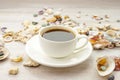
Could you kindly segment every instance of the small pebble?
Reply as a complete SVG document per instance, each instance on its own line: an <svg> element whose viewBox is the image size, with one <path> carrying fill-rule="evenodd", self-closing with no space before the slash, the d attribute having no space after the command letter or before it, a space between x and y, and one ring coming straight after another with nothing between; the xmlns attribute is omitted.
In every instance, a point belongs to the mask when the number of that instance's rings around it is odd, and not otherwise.
<svg viewBox="0 0 120 80"><path fill-rule="evenodd" d="M39 23L37 22L32 22L33 25L37 25Z"/></svg>
<svg viewBox="0 0 120 80"><path fill-rule="evenodd" d="M6 32L4 31L8 28L6 27L2 27L1 30L2 32Z"/></svg>
<svg viewBox="0 0 120 80"><path fill-rule="evenodd" d="M120 20L116 20L116 22L120 22Z"/></svg>
<svg viewBox="0 0 120 80"><path fill-rule="evenodd" d="M105 18L108 19L110 17L107 15L105 15Z"/></svg>
<svg viewBox="0 0 120 80"><path fill-rule="evenodd" d="M12 68L9 70L9 74L12 75L17 75L18 73L18 68L16 66L15 68Z"/></svg>
<svg viewBox="0 0 120 80"><path fill-rule="evenodd" d="M114 80L115 79L114 75L110 75L108 78L108 80Z"/></svg>
<svg viewBox="0 0 120 80"><path fill-rule="evenodd" d="M38 17L38 14L34 14L33 17Z"/></svg>
<svg viewBox="0 0 120 80"><path fill-rule="evenodd" d="M43 9L42 11L41 9L38 13L39 15L43 15L44 13Z"/></svg>

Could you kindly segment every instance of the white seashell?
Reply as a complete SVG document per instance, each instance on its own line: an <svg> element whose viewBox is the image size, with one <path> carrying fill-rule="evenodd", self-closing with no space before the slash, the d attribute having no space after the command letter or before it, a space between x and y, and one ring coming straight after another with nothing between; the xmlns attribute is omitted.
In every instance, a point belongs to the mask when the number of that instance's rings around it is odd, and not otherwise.
<svg viewBox="0 0 120 80"><path fill-rule="evenodd" d="M99 32L97 31L89 31L89 36L95 36L99 34Z"/></svg>
<svg viewBox="0 0 120 80"><path fill-rule="evenodd" d="M93 48L96 50L101 50L105 48L104 45L100 44L97 44L93 45Z"/></svg>
<svg viewBox="0 0 120 80"><path fill-rule="evenodd" d="M102 76L106 76L110 74L114 71L115 67L115 63L113 59L113 58L106 56L102 56L104 57L99 57L101 58L97 59L96 65L96 69L99 75ZM105 71L101 71L99 70L97 64L98 66L98 62L104 58L106 58L108 65L107 69Z"/></svg>
<svg viewBox="0 0 120 80"><path fill-rule="evenodd" d="M46 13L51 14L53 13L53 10L52 9L48 9L47 8Z"/></svg>
<svg viewBox="0 0 120 80"><path fill-rule="evenodd" d="M23 63L24 66L29 67L36 67L40 66L40 64L36 62L29 58Z"/></svg>
<svg viewBox="0 0 120 80"><path fill-rule="evenodd" d="M12 75L17 75L19 70L17 67L13 67L15 68L11 68L9 71L9 74Z"/></svg>
<svg viewBox="0 0 120 80"><path fill-rule="evenodd" d="M6 59L9 55L10 54L8 50L9 49L3 48L5 47L0 47L0 53L4 55L0 56L0 60L2 60Z"/></svg>

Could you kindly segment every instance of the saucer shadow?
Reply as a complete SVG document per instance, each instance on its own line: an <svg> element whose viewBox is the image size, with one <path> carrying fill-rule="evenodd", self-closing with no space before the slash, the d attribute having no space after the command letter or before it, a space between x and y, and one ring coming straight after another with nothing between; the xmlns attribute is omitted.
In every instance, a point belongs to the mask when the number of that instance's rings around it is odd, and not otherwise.
<svg viewBox="0 0 120 80"><path fill-rule="evenodd" d="M74 72L79 73L80 71L80 73L84 72L84 71L89 69L89 66L92 64L88 61L91 61L91 57L87 59L87 60L80 64L70 67L60 68L56 68L44 66L40 66L44 68L42 69L46 71L44 72L50 72L50 74L64 74L62 73L66 74L70 74L69 73L71 74L72 72L76 73Z"/></svg>

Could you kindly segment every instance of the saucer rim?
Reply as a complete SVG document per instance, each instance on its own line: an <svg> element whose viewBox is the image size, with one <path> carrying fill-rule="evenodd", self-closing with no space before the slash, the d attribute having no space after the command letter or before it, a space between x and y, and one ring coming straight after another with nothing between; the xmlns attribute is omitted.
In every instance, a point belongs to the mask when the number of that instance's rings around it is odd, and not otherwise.
<svg viewBox="0 0 120 80"><path fill-rule="evenodd" d="M66 64L53 64L45 63L42 61L40 61L36 60L33 56L28 53L30 53L28 47L29 42L34 38L38 36L39 35L36 35L32 37L26 44L25 49L27 54L30 58L36 62L38 62L38 63L43 65L46 66L59 68L66 67L71 67L79 64L85 61L91 56L93 49L91 43L89 41L88 44L85 46L89 46L90 49L89 54L90 55L86 55L88 56L83 59L79 61L79 60L74 63ZM53 57L48 56L45 56L51 58ZM41 55L43 55L45 57L42 53ZM54 59L55 58L53 58L53 59Z"/></svg>

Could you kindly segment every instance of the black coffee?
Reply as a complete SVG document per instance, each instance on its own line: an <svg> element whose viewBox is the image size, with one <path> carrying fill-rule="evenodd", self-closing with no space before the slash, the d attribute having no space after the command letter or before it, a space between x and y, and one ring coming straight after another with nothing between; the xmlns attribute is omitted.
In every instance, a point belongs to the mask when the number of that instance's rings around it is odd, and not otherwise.
<svg viewBox="0 0 120 80"><path fill-rule="evenodd" d="M58 29L53 29L55 30L50 30L44 33L42 36L46 39L54 41L67 41L72 40L75 36L72 32L64 30Z"/></svg>

